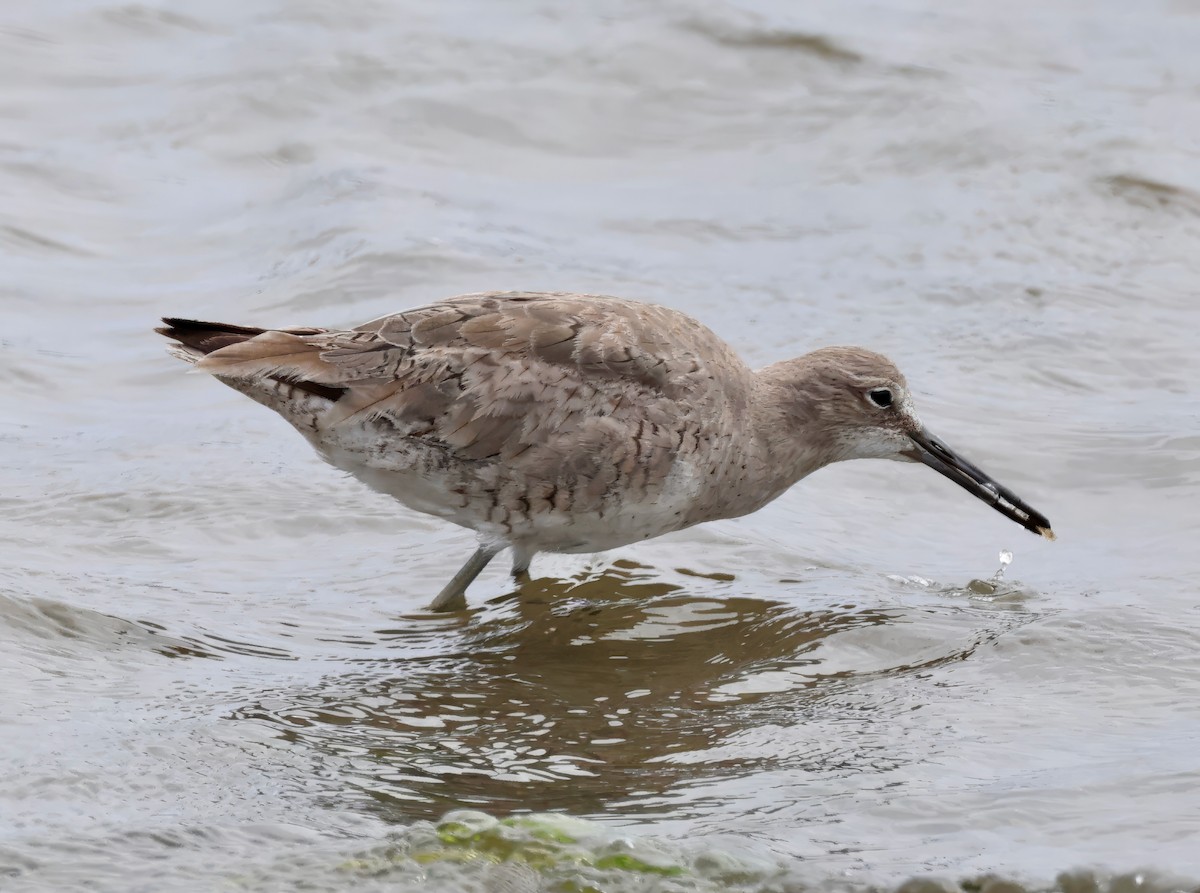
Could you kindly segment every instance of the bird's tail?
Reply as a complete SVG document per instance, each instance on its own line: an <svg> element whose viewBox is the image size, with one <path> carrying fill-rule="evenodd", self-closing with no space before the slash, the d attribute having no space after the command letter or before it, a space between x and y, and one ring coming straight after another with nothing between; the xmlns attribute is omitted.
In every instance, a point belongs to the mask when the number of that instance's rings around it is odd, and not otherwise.
<svg viewBox="0 0 1200 893"><path fill-rule="evenodd" d="M154 330L177 343L170 348L172 354L186 361L194 364L206 355L227 346L243 342L263 333L265 329L259 328L176 318L163 318L164 326L158 327Z"/></svg>
<svg viewBox="0 0 1200 893"><path fill-rule="evenodd" d="M300 329L276 330L176 318L163 318L165 325L154 330L175 342L170 349L173 355L213 375L226 384L280 413L298 426L311 423L312 411L323 409L343 396L345 388L307 378L305 371L320 372L320 347L306 342L304 336L324 334L322 329Z"/></svg>

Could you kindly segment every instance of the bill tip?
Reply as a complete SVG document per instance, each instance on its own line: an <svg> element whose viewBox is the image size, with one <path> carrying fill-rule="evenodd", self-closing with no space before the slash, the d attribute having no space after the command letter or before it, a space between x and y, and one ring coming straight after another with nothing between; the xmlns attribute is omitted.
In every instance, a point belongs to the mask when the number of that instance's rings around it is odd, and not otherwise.
<svg viewBox="0 0 1200 893"><path fill-rule="evenodd" d="M1053 541L1057 539L1056 535L1050 527L1039 527L1037 532L1048 540Z"/></svg>

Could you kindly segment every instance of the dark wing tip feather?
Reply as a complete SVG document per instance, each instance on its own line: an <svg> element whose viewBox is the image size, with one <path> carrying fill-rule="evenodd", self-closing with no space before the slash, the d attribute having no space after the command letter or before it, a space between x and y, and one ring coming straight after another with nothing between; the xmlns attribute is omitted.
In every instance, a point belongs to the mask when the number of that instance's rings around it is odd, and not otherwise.
<svg viewBox="0 0 1200 893"><path fill-rule="evenodd" d="M167 325L155 328L156 332L172 339L197 354L206 355L222 348L249 340L268 331L262 328L168 317L161 319ZM336 402L345 392L344 388L283 376L269 376L275 380L286 383L308 393ZM316 334L320 329L295 329L290 331L295 334Z"/></svg>
<svg viewBox="0 0 1200 893"><path fill-rule="evenodd" d="M167 325L155 329L156 332L174 340L186 347L203 354L207 354L226 346L248 340L263 333L264 329L259 328L170 317L165 317L161 320Z"/></svg>

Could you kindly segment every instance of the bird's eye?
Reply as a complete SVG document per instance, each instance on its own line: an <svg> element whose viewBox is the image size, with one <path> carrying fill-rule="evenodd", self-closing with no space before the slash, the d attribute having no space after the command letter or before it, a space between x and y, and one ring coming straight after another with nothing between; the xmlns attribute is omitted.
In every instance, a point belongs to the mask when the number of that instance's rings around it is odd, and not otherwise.
<svg viewBox="0 0 1200 893"><path fill-rule="evenodd" d="M868 393L868 397L873 404L881 408L887 408L891 406L893 402L893 394L889 389L883 388L872 389Z"/></svg>

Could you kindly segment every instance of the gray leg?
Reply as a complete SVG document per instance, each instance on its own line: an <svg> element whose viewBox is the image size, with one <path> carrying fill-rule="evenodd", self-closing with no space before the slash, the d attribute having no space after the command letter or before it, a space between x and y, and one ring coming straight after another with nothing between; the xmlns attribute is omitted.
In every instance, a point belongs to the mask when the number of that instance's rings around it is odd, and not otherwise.
<svg viewBox="0 0 1200 893"><path fill-rule="evenodd" d="M500 550L481 545L429 605L429 610L437 612L459 610L466 608L465 592L467 588Z"/></svg>
<svg viewBox="0 0 1200 893"><path fill-rule="evenodd" d="M519 546L514 546L513 553L512 575L514 579L520 581L528 579L529 573L529 568L535 552L523 548Z"/></svg>

